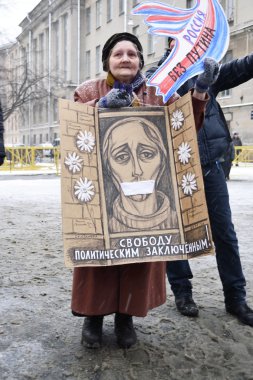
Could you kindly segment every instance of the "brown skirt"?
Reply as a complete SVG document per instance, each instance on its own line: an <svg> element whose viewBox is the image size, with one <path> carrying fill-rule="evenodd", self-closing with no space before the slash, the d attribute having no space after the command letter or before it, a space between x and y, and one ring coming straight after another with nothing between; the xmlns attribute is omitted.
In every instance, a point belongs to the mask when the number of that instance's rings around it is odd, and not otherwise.
<svg viewBox="0 0 253 380"><path fill-rule="evenodd" d="M87 316L98 315L105 315L117 312L142 317L146 316L149 310L165 303L166 297L166 286L165 282L166 262L156 262L152 263L145 263L131 264L103 267L90 267L74 268L72 295L72 310L74 314Z"/></svg>

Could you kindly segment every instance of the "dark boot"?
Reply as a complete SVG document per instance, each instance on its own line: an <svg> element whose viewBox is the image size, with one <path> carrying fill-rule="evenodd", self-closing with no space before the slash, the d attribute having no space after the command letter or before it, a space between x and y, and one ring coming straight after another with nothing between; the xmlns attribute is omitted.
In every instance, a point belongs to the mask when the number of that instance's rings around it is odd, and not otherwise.
<svg viewBox="0 0 253 380"><path fill-rule="evenodd" d="M115 316L115 333L117 338L117 342L120 347L123 348L128 348L135 344L137 340L137 338L135 330L134 331L132 316L126 314L116 313Z"/></svg>
<svg viewBox="0 0 253 380"><path fill-rule="evenodd" d="M101 344L102 339L102 335L103 317L105 316L90 316L85 318L82 330L82 338L81 343L85 346L89 348L99 348Z"/></svg>
<svg viewBox="0 0 253 380"><path fill-rule="evenodd" d="M253 310L248 306L246 302L242 302L244 303L239 303L231 305L226 305L226 311L231 314L237 317L240 322L242 322L242 323L253 327Z"/></svg>
<svg viewBox="0 0 253 380"><path fill-rule="evenodd" d="M199 312L198 307L194 301L191 295L186 294L179 297L175 297L175 300L176 306L178 310L182 315L192 317L197 317Z"/></svg>

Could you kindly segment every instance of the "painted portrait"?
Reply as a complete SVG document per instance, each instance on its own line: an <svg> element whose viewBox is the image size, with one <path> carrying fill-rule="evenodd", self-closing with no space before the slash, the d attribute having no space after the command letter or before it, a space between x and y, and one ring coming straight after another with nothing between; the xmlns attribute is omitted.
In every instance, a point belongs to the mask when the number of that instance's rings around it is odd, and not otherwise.
<svg viewBox="0 0 253 380"><path fill-rule="evenodd" d="M62 205L65 265L69 267L119 265L129 263L159 261L180 260L214 253L207 210L194 121L190 95L188 94L168 107L133 107L112 110L102 109L72 102L68 100L61 100L61 171Z"/></svg>
<svg viewBox="0 0 253 380"><path fill-rule="evenodd" d="M156 125L151 121L142 117L127 117L119 120L109 125L102 137L101 150L104 180L104 190L106 198L109 232L112 233L132 231L165 230L178 227L178 223L173 192L170 177L170 170L168 162L168 153L164 142L164 138Z"/></svg>

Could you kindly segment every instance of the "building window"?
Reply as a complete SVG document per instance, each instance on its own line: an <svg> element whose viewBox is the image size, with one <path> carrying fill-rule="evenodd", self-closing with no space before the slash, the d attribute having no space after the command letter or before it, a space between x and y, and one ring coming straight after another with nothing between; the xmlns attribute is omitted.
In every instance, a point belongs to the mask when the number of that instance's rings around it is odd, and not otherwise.
<svg viewBox="0 0 253 380"><path fill-rule="evenodd" d="M33 145L36 145L36 134L34 134L33 137Z"/></svg>
<svg viewBox="0 0 253 380"><path fill-rule="evenodd" d="M101 26L101 7L102 3L101 5L101 0L97 0L96 3L96 28L102 27Z"/></svg>
<svg viewBox="0 0 253 380"><path fill-rule="evenodd" d="M54 68L57 73L59 69L60 56L59 53L59 23L57 20L54 24L53 22L53 44L52 48L54 53Z"/></svg>
<svg viewBox="0 0 253 380"><path fill-rule="evenodd" d="M119 15L123 14L124 12L124 4L125 0L119 0Z"/></svg>
<svg viewBox="0 0 253 380"><path fill-rule="evenodd" d="M34 104L33 107L33 124L37 124L38 118L38 108L37 104Z"/></svg>
<svg viewBox="0 0 253 380"><path fill-rule="evenodd" d="M39 35L39 58L40 56L39 61L39 70L41 74L44 72L44 54L45 50L44 41L44 35L43 33Z"/></svg>
<svg viewBox="0 0 253 380"><path fill-rule="evenodd" d="M86 34L90 34L91 32L91 9L89 6L87 9L86 7L85 14L85 28Z"/></svg>
<svg viewBox="0 0 253 380"><path fill-rule="evenodd" d="M39 136L39 142L40 144L43 143L43 135L41 133Z"/></svg>
<svg viewBox="0 0 253 380"><path fill-rule="evenodd" d="M154 52L154 39L153 35L149 34L148 35L148 55L153 54Z"/></svg>
<svg viewBox="0 0 253 380"><path fill-rule="evenodd" d="M48 70L49 60L49 48L50 44L49 37L50 37L49 32L49 28L46 28L45 31L45 66Z"/></svg>
<svg viewBox="0 0 253 380"><path fill-rule="evenodd" d="M48 114L48 100L45 104L45 114L44 112L46 122L48 122L49 115Z"/></svg>
<svg viewBox="0 0 253 380"><path fill-rule="evenodd" d="M27 58L26 49L25 47L21 47L21 54L22 62L25 63L27 62Z"/></svg>
<svg viewBox="0 0 253 380"><path fill-rule="evenodd" d="M234 8L235 10L234 0L221 0L220 3L224 10L227 17L228 22L231 23L234 21Z"/></svg>
<svg viewBox="0 0 253 380"><path fill-rule="evenodd" d="M221 0L220 3L224 10L227 17L228 21L233 21L234 17L234 0Z"/></svg>
<svg viewBox="0 0 253 380"><path fill-rule="evenodd" d="M97 46L96 47L96 74L99 74L101 70L100 68L101 66L100 48L100 45L99 45Z"/></svg>
<svg viewBox="0 0 253 380"><path fill-rule="evenodd" d="M68 56L68 16L66 13L63 17L62 21L63 27L63 70L64 80L67 80L68 62L67 58Z"/></svg>
<svg viewBox="0 0 253 380"><path fill-rule="evenodd" d="M107 22L110 22L112 19L112 0L107 0Z"/></svg>
<svg viewBox="0 0 253 380"><path fill-rule="evenodd" d="M56 122L58 121L58 100L57 98L53 100L53 121Z"/></svg>
<svg viewBox="0 0 253 380"><path fill-rule="evenodd" d="M37 43L37 39L34 39L33 42L33 71L36 75L37 73L38 65L38 61L37 57L38 59Z"/></svg>
<svg viewBox="0 0 253 380"><path fill-rule="evenodd" d="M91 60L91 54L89 49L87 52L86 50L85 57L85 75L86 79L90 78Z"/></svg>
<svg viewBox="0 0 253 380"><path fill-rule="evenodd" d="M226 63L232 60L233 59L232 55L232 51L230 49L226 54L222 61L222 64ZM222 91L219 96L220 97L226 97L231 96L231 89L227 89L223 91Z"/></svg>
<svg viewBox="0 0 253 380"><path fill-rule="evenodd" d="M39 123L42 123L43 121L43 104L41 103L39 103Z"/></svg>

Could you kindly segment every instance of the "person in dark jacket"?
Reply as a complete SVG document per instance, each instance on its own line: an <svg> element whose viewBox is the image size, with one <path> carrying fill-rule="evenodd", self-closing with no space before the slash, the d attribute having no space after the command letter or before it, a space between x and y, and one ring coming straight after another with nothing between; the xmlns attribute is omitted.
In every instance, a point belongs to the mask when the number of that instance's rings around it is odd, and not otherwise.
<svg viewBox="0 0 253 380"><path fill-rule="evenodd" d="M244 145L242 143L241 137L240 139L239 134L238 132L234 132L233 134L232 141L234 146L240 146Z"/></svg>
<svg viewBox="0 0 253 380"><path fill-rule="evenodd" d="M238 132L234 132L233 134L232 141L234 148L234 149L236 156L239 156L242 150L237 148L235 152L235 147L241 146L243 145L242 142L241 137L240 139L239 134ZM238 166L238 162L236 159L236 166Z"/></svg>
<svg viewBox="0 0 253 380"><path fill-rule="evenodd" d="M246 283L240 260L238 242L232 219L227 186L225 176L220 163L231 142L231 138L223 112L216 98L219 92L235 87L253 78L253 53L241 59L236 59L221 65L218 77L208 90L210 98L207 104L203 128L198 131L198 143L204 182L206 199L213 239L215 244L217 265L223 288L225 307L227 312L237 317L243 324L253 326L253 311L246 303ZM176 306L180 313L187 316L197 317L199 310L192 297L192 285L190 281L193 277L188 260L172 261L167 263L167 276L175 297ZM182 96L194 86L196 78L190 78L177 92ZM169 46L159 64L163 62L170 53L172 39L168 39ZM149 77L156 71L157 67L151 69L145 74Z"/></svg>
<svg viewBox="0 0 253 380"><path fill-rule="evenodd" d="M0 166L3 165L5 156L4 139L3 135L4 133L3 116L1 104L1 101L0 103Z"/></svg>

